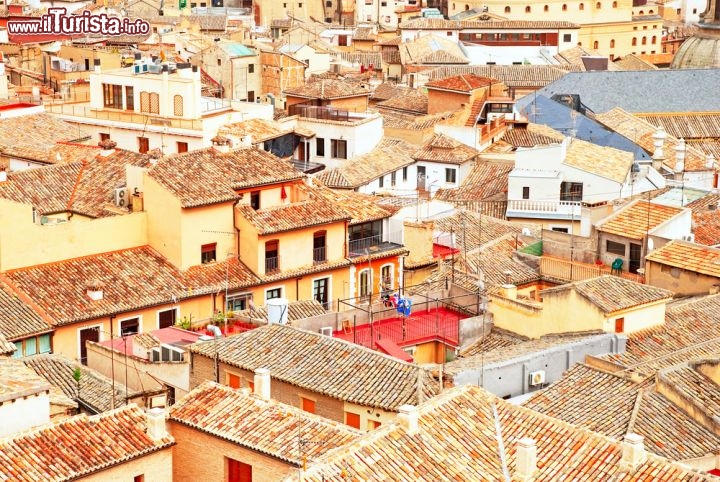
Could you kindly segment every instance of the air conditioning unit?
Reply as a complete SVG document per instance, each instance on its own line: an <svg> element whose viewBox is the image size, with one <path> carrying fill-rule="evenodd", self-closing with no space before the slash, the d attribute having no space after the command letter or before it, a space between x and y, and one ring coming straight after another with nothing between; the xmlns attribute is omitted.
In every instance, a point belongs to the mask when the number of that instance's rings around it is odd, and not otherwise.
<svg viewBox="0 0 720 482"><path fill-rule="evenodd" d="M332 327L323 327L320 329L320 333L323 335L327 336L332 337L333 330Z"/></svg>
<svg viewBox="0 0 720 482"><path fill-rule="evenodd" d="M124 207L128 205L127 188L116 188L115 191L115 204L120 207Z"/></svg>
<svg viewBox="0 0 720 482"><path fill-rule="evenodd" d="M539 371L531 372L530 375L530 386L536 386L545 383L545 373L544 369Z"/></svg>

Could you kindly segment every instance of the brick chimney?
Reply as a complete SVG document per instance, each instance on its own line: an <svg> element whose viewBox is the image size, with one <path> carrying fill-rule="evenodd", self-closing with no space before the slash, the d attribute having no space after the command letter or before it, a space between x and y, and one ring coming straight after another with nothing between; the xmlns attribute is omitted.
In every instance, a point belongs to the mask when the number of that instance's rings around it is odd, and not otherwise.
<svg viewBox="0 0 720 482"><path fill-rule="evenodd" d="M93 280L87 284L86 293L89 298L94 301L98 301L103 299L104 295L102 283L96 280Z"/></svg>
<svg viewBox="0 0 720 482"><path fill-rule="evenodd" d="M259 368L255 370L254 379L254 394L266 400L270 400L271 386L271 382L270 373L269 369L263 368Z"/></svg>
<svg viewBox="0 0 720 482"><path fill-rule="evenodd" d="M166 428L165 413L164 409L160 408L152 408L146 411L147 425L146 433L153 441L158 442L160 441L168 435Z"/></svg>
<svg viewBox="0 0 720 482"><path fill-rule="evenodd" d="M212 144L214 150L220 153L228 153L230 150L230 140L226 137L218 135L211 139Z"/></svg>
<svg viewBox="0 0 720 482"><path fill-rule="evenodd" d="M100 156L105 157L112 155L115 151L117 144L116 142L110 139L106 139L99 142L98 145L101 149Z"/></svg>
<svg viewBox="0 0 720 482"><path fill-rule="evenodd" d="M404 428L405 428L409 435L414 435L418 430L418 424L419 414L416 406L405 404L407 405L403 405L399 408L399 412L397 416L398 423Z"/></svg>
<svg viewBox="0 0 720 482"><path fill-rule="evenodd" d="M635 470L647 460L647 454L644 447L644 437L634 433L628 433L621 443L621 447L622 451L620 465L622 471L631 472Z"/></svg>
<svg viewBox="0 0 720 482"><path fill-rule="evenodd" d="M535 440L525 437L517 441L516 446L516 467L515 478L512 480L516 480L519 482L527 482L533 479L534 476L537 471L537 449Z"/></svg>

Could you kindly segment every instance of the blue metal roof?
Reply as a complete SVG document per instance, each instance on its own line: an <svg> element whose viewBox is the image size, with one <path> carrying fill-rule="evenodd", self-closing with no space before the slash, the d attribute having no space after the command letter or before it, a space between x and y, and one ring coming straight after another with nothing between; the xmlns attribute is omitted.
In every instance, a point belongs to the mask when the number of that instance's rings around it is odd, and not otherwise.
<svg viewBox="0 0 720 482"><path fill-rule="evenodd" d="M240 43L220 42L219 47L225 51L229 56L234 57L254 56L255 52L251 49L244 45Z"/></svg>

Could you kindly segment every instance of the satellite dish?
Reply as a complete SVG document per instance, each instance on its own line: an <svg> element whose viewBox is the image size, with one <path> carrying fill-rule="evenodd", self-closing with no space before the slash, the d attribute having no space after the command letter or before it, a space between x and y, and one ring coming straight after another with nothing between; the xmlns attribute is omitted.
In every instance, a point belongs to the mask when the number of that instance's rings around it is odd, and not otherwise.
<svg viewBox="0 0 720 482"><path fill-rule="evenodd" d="M648 238L647 244L648 250L648 251L652 251L654 248L654 242L652 238Z"/></svg>

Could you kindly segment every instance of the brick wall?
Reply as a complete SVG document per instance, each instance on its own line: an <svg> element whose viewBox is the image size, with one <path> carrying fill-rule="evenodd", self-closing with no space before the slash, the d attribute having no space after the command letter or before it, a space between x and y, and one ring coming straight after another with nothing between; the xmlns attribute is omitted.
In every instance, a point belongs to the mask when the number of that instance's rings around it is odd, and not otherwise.
<svg viewBox="0 0 720 482"><path fill-rule="evenodd" d="M180 424L171 420L168 426L177 443L173 448L173 482L209 482L226 480L226 457L248 464L252 466L252 476L254 481L270 481L281 480L295 470L293 466L276 458L265 455ZM157 480L146 477L147 482Z"/></svg>
<svg viewBox="0 0 720 482"><path fill-rule="evenodd" d="M130 481L132 481L136 476L143 475L146 482L173 482L173 449L169 447L160 451L130 461L90 475L77 480L84 482Z"/></svg>
<svg viewBox="0 0 720 482"><path fill-rule="evenodd" d="M271 398L286 404L296 407L301 408L301 397L310 399L315 401L315 413L326 418L340 422L345 424L344 409L344 401L333 398L280 381L272 377L271 370ZM190 377L192 389L206 380L215 380L213 359L193 354ZM241 387L247 387L247 380L254 380L254 372L237 368L220 362L219 383L228 385L227 374L231 373L239 375L242 380Z"/></svg>

